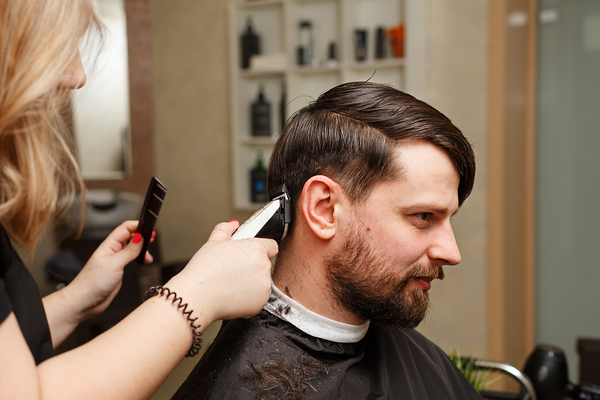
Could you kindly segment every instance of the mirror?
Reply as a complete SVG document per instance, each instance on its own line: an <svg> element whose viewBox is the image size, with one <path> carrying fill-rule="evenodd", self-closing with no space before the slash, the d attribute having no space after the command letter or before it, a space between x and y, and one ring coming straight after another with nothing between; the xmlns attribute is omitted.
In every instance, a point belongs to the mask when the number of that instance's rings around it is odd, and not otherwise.
<svg viewBox="0 0 600 400"><path fill-rule="evenodd" d="M73 103L74 107L73 124L82 175L85 180L112 179L121 179L131 173L130 108L129 97L129 76L127 25L124 0L97 0L98 11L106 28L101 41L98 32L94 32L83 42L90 45L82 53L83 57L82 61L87 74L86 86L74 92Z"/></svg>
<svg viewBox="0 0 600 400"><path fill-rule="evenodd" d="M124 68L128 83L121 86L128 93L129 103L128 115L130 120L129 141L125 147L121 147L126 161L124 170L109 174L92 174L88 171L84 177L86 188L91 189L110 189L145 194L149 180L154 175L153 104L153 89L151 28L150 0L112 0L119 3L119 10L124 10L126 21L122 26L126 33L126 49L121 49L128 55L126 59L128 67ZM107 0L97 0L99 7L103 5ZM96 113L101 117L102 113Z"/></svg>

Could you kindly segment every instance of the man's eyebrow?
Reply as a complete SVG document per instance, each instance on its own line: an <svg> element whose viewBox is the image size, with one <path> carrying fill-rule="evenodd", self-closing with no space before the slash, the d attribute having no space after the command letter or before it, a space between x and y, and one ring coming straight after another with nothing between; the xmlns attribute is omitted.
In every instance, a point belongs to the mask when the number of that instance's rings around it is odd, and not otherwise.
<svg viewBox="0 0 600 400"><path fill-rule="evenodd" d="M433 210L436 214L445 215L450 215L451 217L457 214L460 208L452 211L448 208L434 203L427 203L416 203L409 206L405 207L405 210L409 212L417 212L427 210Z"/></svg>

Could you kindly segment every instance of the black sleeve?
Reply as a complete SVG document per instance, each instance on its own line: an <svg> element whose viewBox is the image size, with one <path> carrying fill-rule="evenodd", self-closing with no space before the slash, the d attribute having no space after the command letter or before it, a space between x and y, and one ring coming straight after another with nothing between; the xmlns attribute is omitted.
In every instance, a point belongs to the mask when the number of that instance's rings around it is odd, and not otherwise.
<svg viewBox="0 0 600 400"><path fill-rule="evenodd" d="M0 325L5 320L12 311L12 305L9 298L7 293L6 293L4 285L4 281L0 278Z"/></svg>
<svg viewBox="0 0 600 400"><path fill-rule="evenodd" d="M0 224L0 321L2 321L13 311L25 339L37 364L53 356L52 340L41 296L37 285L31 273L26 267L13 247L7 234Z"/></svg>

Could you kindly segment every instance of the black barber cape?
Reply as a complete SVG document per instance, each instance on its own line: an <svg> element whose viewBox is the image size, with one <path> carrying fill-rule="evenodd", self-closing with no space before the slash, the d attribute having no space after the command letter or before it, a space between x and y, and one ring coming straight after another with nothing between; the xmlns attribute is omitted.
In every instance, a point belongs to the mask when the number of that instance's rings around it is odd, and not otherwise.
<svg viewBox="0 0 600 400"><path fill-rule="evenodd" d="M184 383L174 395L173 399L370 399L416 399L455 400L482 399L442 350L416 331L399 329L389 326L370 326L366 334L360 341L353 343L340 343L311 336L267 310L250 319L238 319L225 322L215 340Z"/></svg>
<svg viewBox="0 0 600 400"><path fill-rule="evenodd" d="M4 321L11 311L15 313L18 323L37 364L53 356L53 350L49 327L39 290L35 281L30 272L24 265L17 253L12 246L8 236L0 224L0 324Z"/></svg>

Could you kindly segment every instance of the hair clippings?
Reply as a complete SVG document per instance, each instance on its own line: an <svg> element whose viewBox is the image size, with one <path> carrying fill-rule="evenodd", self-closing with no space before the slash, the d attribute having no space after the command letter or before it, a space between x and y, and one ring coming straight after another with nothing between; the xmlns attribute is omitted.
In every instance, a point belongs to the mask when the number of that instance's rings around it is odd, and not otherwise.
<svg viewBox="0 0 600 400"><path fill-rule="evenodd" d="M177 308L182 310L183 314L187 319L192 329L193 337L193 343L190 349L186 355L186 357L193 357L198 354L201 348L202 339L200 337L203 333L196 330L202 326L193 324L199 318L192 318L191 315L194 310L187 310L188 304L183 302L182 298L177 296L176 292L162 286L153 286L146 291L144 297L144 301L150 298L158 295L160 297L166 292L166 299L169 299L172 295L172 304L177 303Z"/></svg>

